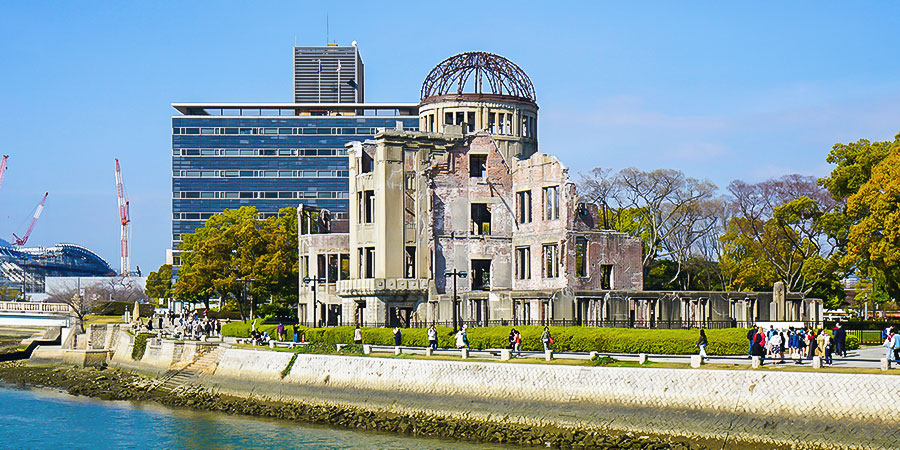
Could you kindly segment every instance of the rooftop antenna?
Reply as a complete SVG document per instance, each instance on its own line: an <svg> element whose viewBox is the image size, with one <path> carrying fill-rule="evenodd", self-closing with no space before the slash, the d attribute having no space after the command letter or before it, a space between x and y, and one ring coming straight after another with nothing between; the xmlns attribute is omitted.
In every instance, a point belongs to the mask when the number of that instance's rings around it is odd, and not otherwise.
<svg viewBox="0 0 900 450"><path fill-rule="evenodd" d="M329 27L328 12L326 12L326 45L329 44Z"/></svg>

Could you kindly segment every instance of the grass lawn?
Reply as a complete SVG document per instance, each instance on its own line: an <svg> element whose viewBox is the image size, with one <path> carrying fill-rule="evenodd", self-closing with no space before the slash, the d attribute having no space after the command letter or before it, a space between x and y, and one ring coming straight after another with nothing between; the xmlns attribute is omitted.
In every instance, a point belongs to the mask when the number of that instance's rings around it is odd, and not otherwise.
<svg viewBox="0 0 900 450"><path fill-rule="evenodd" d="M101 324L120 323L124 323L121 316L115 316L95 315L91 314L86 316L84 323L85 328L86 328L93 324Z"/></svg>

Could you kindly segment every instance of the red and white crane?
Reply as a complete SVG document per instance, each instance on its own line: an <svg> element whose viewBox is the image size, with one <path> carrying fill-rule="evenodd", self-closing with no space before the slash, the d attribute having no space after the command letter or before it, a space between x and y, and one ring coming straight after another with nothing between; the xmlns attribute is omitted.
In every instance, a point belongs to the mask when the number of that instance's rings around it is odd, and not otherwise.
<svg viewBox="0 0 900 450"><path fill-rule="evenodd" d="M119 213L121 228L121 239L120 243L121 247L120 252L121 258L120 262L121 266L120 271L120 276L130 276L130 270L129 223L130 225L129 202L126 196L119 160L115 158L115 172Z"/></svg>
<svg viewBox="0 0 900 450"><path fill-rule="evenodd" d="M44 196L36 208L31 221L24 235L20 238L14 232L13 235L14 240L11 245L17 246L21 246L25 245L32 232L37 221L41 214L45 204L48 194L49 193L45 192ZM5 170L5 157L2 163L4 167L1 168Z"/></svg>

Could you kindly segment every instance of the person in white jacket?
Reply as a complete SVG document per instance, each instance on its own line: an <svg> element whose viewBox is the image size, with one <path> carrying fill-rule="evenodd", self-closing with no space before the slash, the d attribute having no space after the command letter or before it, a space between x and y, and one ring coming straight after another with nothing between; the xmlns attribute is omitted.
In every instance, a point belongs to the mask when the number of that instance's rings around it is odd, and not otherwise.
<svg viewBox="0 0 900 450"><path fill-rule="evenodd" d="M457 333L455 336L456 340L456 344L457 348L468 348L468 342L466 333L467 331L467 326L463 326Z"/></svg>

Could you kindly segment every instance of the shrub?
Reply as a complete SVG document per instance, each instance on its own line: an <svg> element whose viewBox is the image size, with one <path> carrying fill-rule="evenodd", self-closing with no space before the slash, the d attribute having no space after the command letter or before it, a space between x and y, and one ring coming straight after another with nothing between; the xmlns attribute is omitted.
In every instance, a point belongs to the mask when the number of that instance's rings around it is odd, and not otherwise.
<svg viewBox="0 0 900 450"><path fill-rule="evenodd" d="M549 327L555 343L551 347L556 351L620 353L691 354L698 352L697 342L699 337L698 330L627 329L586 327ZM709 343L707 353L714 355L726 355L745 354L747 350L746 329L706 330ZM476 349L497 348L509 348L508 338L511 327L468 328L469 346ZM308 343L351 344L355 327L343 327L315 328L297 327L297 332L304 334ZM389 346L394 344L392 328L362 328L363 342L367 344ZM522 350L542 350L541 336L543 326L516 326L522 336ZM427 346L427 328L402 329L402 346ZM224 325L221 332L226 336L249 337L250 322L234 322ZM450 328L438 327L438 346L443 347L455 347L455 336ZM267 331L271 337L275 334L276 325L265 325L261 319L257 319L257 331Z"/></svg>
<svg viewBox="0 0 900 450"><path fill-rule="evenodd" d="M132 359L136 360L140 360L143 356L145 352L147 340L156 336L154 334L146 333L142 333L135 336L134 341L132 353Z"/></svg>

